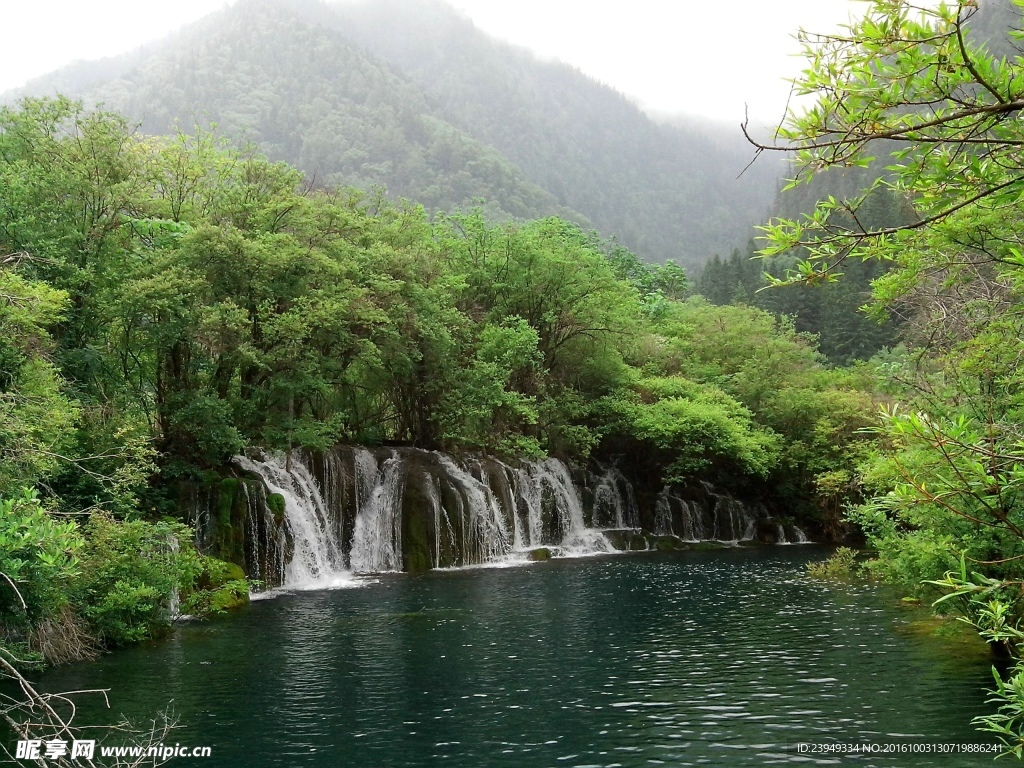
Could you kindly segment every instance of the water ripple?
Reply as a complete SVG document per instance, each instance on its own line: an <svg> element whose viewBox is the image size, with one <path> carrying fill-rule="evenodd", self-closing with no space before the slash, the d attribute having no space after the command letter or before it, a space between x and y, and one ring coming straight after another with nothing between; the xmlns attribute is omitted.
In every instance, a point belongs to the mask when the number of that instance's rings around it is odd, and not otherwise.
<svg viewBox="0 0 1024 768"><path fill-rule="evenodd" d="M870 588L824 586L802 577L802 562L822 554L810 548L777 548L552 562L521 569L483 569L416 576L383 576L363 588L284 594L229 619L179 628L170 642L116 654L97 663L49 673L43 681L48 689L110 687L115 714L86 709L81 717L146 716L172 699L183 726L175 740L213 746L216 766L347 766L354 768L401 766L560 766L618 768L653 765L832 765L848 762L833 755L797 753L798 742L979 742L967 723L984 710L984 688L991 682L984 658L958 662L935 655L892 630L897 616ZM874 755L856 758L857 766L950 766L950 756ZM989 765L990 758L960 755L956 766Z"/></svg>

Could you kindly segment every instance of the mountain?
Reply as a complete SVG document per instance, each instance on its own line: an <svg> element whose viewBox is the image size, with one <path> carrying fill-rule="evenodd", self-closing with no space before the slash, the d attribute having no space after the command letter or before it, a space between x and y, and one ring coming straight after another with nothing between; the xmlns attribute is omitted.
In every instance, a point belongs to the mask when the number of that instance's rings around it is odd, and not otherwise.
<svg viewBox="0 0 1024 768"><path fill-rule="evenodd" d="M234 6L210 16L155 45L105 61L74 65L30 83L21 93L39 95L60 91L128 114L147 133L160 134L214 124L227 136L254 141L269 157L292 163L323 183L386 188L391 194L410 198L433 210L453 210L481 203L492 219L523 219L558 214L617 238L647 260L697 265L716 252L727 253L750 238L752 226L766 218L782 165L762 162L737 179L752 154L737 131L733 141L690 126L654 122L624 96L562 63L541 61L529 52L489 37L449 6L429 0L390 0L330 5L309 0L240 0Z"/></svg>

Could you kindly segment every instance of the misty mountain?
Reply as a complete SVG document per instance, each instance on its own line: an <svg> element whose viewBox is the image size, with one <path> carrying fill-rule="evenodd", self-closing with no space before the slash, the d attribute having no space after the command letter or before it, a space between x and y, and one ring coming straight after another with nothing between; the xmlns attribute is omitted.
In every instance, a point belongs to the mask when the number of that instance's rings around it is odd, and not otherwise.
<svg viewBox="0 0 1024 768"><path fill-rule="evenodd" d="M38 95L60 91L129 115L147 133L162 134L215 124L228 137L255 142L270 158L291 162L323 183L387 188L390 194L410 198L433 210L453 210L482 203L490 217L523 219L559 214L618 239L650 261L673 259L692 266L745 242L768 212L782 166L762 161L737 180L752 153L737 131L735 140L694 127L654 122L624 96L562 63L542 61L529 52L489 37L449 6L428 0L377 0L360 4L329 5L309 0L240 0L234 6L197 22L162 42L120 57L72 66L30 83L23 93Z"/></svg>

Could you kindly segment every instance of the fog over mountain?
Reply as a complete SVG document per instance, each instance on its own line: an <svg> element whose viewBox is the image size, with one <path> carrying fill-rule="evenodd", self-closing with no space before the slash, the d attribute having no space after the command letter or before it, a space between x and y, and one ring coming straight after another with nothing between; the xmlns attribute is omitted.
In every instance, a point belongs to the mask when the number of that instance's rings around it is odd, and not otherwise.
<svg viewBox="0 0 1024 768"><path fill-rule="evenodd" d="M522 219L559 214L618 239L648 261L673 259L692 267L744 244L768 213L782 170L780 158L764 158L740 176L753 154L736 127L710 127L683 119L651 119L625 96L562 63L541 60L528 51L489 37L451 7L432 0L385 0L354 4L326 4L308 0L242 0L162 41L118 57L71 66L37 80L6 98L62 92L130 115L144 132L161 134L215 124L227 137L255 142L270 158L291 162L322 183L380 187L439 212L481 205L493 219Z"/></svg>

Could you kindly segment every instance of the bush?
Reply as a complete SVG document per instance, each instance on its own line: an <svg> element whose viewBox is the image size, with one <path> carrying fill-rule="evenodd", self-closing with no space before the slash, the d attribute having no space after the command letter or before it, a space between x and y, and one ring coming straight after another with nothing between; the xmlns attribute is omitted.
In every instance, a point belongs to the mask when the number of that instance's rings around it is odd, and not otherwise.
<svg viewBox="0 0 1024 768"><path fill-rule="evenodd" d="M24 489L20 495L0 499L0 580L0 619L4 624L24 626L60 610L68 601L67 584L79 574L79 555L85 543L74 522L57 522L43 509L35 492Z"/></svg>
<svg viewBox="0 0 1024 768"><path fill-rule="evenodd" d="M169 606L174 595L194 584L204 571L204 560L192 545L192 530L181 523L164 521L154 523L139 520L119 522L102 515L93 515L86 529L88 544L82 555L82 573L79 584L84 614L107 645L120 645L138 642L161 634L170 624Z"/></svg>
<svg viewBox="0 0 1024 768"><path fill-rule="evenodd" d="M249 603L250 584L239 565L203 555L202 559L204 570L197 581L188 592L183 594L181 606L183 613L200 617L223 613Z"/></svg>
<svg viewBox="0 0 1024 768"><path fill-rule="evenodd" d="M857 554L856 550L844 547L840 547L826 560L808 564L807 569L810 577L821 579L831 579L848 577L853 574Z"/></svg>

